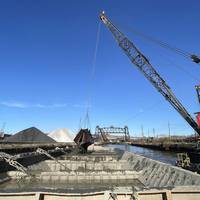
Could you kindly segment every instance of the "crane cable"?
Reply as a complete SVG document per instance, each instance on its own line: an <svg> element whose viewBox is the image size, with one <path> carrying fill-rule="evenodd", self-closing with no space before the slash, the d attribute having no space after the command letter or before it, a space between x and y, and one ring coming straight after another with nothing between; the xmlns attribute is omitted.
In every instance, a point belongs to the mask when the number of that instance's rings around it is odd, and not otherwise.
<svg viewBox="0 0 200 200"><path fill-rule="evenodd" d="M191 56L192 55L188 52L182 50L178 48L170 46L170 45L165 42L163 42L150 36L148 36L145 34L138 31L134 29L131 29L132 31L133 32L139 36L143 37L143 38L155 43L161 46L162 47L167 48L187 58Z"/></svg>
<svg viewBox="0 0 200 200"><path fill-rule="evenodd" d="M91 73L92 77L93 79L95 74L96 68L96 63L98 48L99 44L100 32L101 26L101 22L99 22L97 31L96 40L95 48L93 60L92 65L92 75Z"/></svg>
<svg viewBox="0 0 200 200"><path fill-rule="evenodd" d="M197 76L191 73L191 71L187 70L182 66L176 62L172 58L167 56L168 55L164 55L159 52L159 54L158 52L159 56L166 60L167 64L173 65L173 66L182 72L183 72L189 77L193 80L199 82L200 82L200 78Z"/></svg>
<svg viewBox="0 0 200 200"><path fill-rule="evenodd" d="M133 27L126 26L126 30L127 29L136 35L152 42L156 44L157 44L163 48L170 50L188 59L189 59L198 64L200 64L200 56L195 55L176 47L171 45L167 43L157 39L151 36L147 35L144 33L142 33L142 32L132 28ZM121 27L125 27L124 25Z"/></svg>
<svg viewBox="0 0 200 200"><path fill-rule="evenodd" d="M99 22L98 25L96 37L95 47L92 61L92 67L90 77L90 82L93 82L94 80L96 69L96 64L98 48L99 44L100 32L101 26L101 22ZM89 82L88 93L88 98L86 108L86 113L85 117L82 121L83 124L82 124L84 128L90 128L91 130L91 126L89 116L89 110L91 109L91 105L92 99L91 101L92 94L92 90L91 86L94 84L90 83ZM81 121L80 122L81 124Z"/></svg>
<svg viewBox="0 0 200 200"><path fill-rule="evenodd" d="M136 118L140 117L140 115L146 114L146 113L158 108L162 103L162 101L158 100L160 101L155 101L157 102L145 108L145 111L142 110L136 113L132 116L124 121L122 124L125 124L130 121L135 119Z"/></svg>

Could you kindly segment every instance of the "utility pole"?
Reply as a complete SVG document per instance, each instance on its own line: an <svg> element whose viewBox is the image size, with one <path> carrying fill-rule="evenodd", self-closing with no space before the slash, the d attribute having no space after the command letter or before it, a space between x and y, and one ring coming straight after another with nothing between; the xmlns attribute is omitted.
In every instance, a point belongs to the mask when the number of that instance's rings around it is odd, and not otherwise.
<svg viewBox="0 0 200 200"><path fill-rule="evenodd" d="M153 128L153 135L155 139L155 128Z"/></svg>
<svg viewBox="0 0 200 200"><path fill-rule="evenodd" d="M141 125L141 132L142 138L144 138L143 125Z"/></svg>
<svg viewBox="0 0 200 200"><path fill-rule="evenodd" d="M170 140L171 133L170 124L168 120L168 134Z"/></svg>

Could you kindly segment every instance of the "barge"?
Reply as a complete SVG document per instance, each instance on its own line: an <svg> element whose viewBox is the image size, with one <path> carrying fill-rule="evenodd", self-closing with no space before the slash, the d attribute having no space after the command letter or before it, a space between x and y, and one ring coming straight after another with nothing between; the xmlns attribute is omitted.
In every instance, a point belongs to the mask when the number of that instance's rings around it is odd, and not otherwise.
<svg viewBox="0 0 200 200"><path fill-rule="evenodd" d="M31 199L49 200L64 199L136 199L140 200L152 198L152 200L161 199L182 199L180 200L189 199L196 200L200 198L200 175L174 166L157 161L132 153L120 150L98 146L91 146L87 154L81 154L71 151L59 156L56 160L47 159L34 164L29 165L26 169L34 176L28 176L22 172L12 170L0 174L0 200L21 199L25 199L28 197Z"/></svg>

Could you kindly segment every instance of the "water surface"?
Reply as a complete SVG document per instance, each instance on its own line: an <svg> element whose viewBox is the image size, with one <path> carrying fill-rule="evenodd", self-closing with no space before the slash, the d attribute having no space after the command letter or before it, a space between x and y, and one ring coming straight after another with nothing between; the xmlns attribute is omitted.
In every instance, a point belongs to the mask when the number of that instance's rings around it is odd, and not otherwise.
<svg viewBox="0 0 200 200"><path fill-rule="evenodd" d="M106 147L118 148L122 150L123 150L131 152L156 160L166 163L170 164L175 165L176 159L177 158L176 153L164 151L154 150L142 147L139 147L126 144L110 144L105 146L108 146Z"/></svg>

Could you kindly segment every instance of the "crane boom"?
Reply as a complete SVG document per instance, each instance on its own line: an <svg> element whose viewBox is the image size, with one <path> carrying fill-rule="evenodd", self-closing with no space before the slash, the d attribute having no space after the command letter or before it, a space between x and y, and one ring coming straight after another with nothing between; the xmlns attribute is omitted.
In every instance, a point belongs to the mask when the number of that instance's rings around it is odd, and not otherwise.
<svg viewBox="0 0 200 200"><path fill-rule="evenodd" d="M104 13L103 11L100 15L100 18L102 21L111 32L121 48L131 61L143 74L152 84L165 98L178 112L189 124L200 136L200 129L198 125L195 121L180 102L173 93L171 89L157 72L153 67L148 60L137 48L116 26L108 19Z"/></svg>
<svg viewBox="0 0 200 200"><path fill-rule="evenodd" d="M196 85L195 88L196 86L196 90L199 103L200 103L200 85Z"/></svg>

